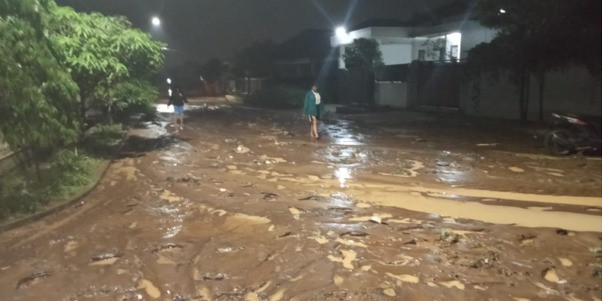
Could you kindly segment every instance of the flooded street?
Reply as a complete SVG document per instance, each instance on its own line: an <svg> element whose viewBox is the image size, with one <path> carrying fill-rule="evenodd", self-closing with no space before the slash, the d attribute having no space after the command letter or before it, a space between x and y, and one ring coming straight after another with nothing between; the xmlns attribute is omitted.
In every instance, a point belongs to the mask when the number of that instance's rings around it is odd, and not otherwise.
<svg viewBox="0 0 602 301"><path fill-rule="evenodd" d="M468 124L453 128L438 114L400 112L330 117L322 123L320 141L309 140L309 126L298 112L270 111L229 106L216 100L200 100L188 108L185 129L175 133L165 112L157 123L146 123L130 130L130 139L99 185L78 204L32 224L0 234L0 300L242 300L246 301L313 300L602 300L602 160L596 157L547 157L540 151L541 138Z"/></svg>

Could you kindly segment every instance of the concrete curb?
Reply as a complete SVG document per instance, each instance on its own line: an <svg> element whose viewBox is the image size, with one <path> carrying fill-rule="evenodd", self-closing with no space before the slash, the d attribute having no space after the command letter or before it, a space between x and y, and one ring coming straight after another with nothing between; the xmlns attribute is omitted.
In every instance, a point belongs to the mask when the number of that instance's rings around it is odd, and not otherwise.
<svg viewBox="0 0 602 301"><path fill-rule="evenodd" d="M113 162L113 160L109 160L104 163L103 170L95 184L85 191L76 196L69 200L40 212L35 213L19 219L0 224L0 233L8 231L25 225L31 223L35 222L45 217L63 210L64 209L71 206L87 196L95 189L105 176L110 166Z"/></svg>

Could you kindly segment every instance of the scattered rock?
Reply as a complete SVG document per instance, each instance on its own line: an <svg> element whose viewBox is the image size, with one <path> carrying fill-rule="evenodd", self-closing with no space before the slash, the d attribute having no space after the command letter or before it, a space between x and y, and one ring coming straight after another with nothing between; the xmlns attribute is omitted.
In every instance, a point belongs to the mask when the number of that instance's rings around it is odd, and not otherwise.
<svg viewBox="0 0 602 301"><path fill-rule="evenodd" d="M277 194L269 192L261 192L261 193L263 196L263 200L272 200L277 198L278 196Z"/></svg>
<svg viewBox="0 0 602 301"><path fill-rule="evenodd" d="M236 149L236 153L241 154L245 154L250 152L251 150L243 145L238 145L238 147Z"/></svg>
<svg viewBox="0 0 602 301"><path fill-rule="evenodd" d="M556 232L559 235L565 236L568 235L568 231L563 229L557 229Z"/></svg>
<svg viewBox="0 0 602 301"><path fill-rule="evenodd" d="M347 235L350 236L361 237L368 236L369 234L365 232L359 231L349 231L342 233L339 235L340 237L347 236Z"/></svg>
<svg viewBox="0 0 602 301"><path fill-rule="evenodd" d="M509 167L508 169L513 172L518 173L524 173L525 171L524 169L517 167Z"/></svg>
<svg viewBox="0 0 602 301"><path fill-rule="evenodd" d="M573 265L572 261L567 258L559 257L558 259L560 262L562 266L567 267L571 267Z"/></svg>
<svg viewBox="0 0 602 301"><path fill-rule="evenodd" d="M392 288L386 288L388 289L384 289L383 292L386 295L390 297L395 297L396 295L396 293L394 289Z"/></svg>
<svg viewBox="0 0 602 301"><path fill-rule="evenodd" d="M558 276L555 269L551 268L547 268L549 269L544 270L542 274L542 275L544 278L546 280L550 282L562 284L568 282L565 280L561 280Z"/></svg>

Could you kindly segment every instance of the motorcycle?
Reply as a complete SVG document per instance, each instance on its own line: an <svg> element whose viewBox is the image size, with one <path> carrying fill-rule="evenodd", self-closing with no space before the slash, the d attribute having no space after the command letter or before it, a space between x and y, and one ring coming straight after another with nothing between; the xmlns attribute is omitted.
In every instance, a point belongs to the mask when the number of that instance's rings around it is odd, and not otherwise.
<svg viewBox="0 0 602 301"><path fill-rule="evenodd" d="M552 113L553 123L547 131L545 137L544 146L548 153L552 155L568 155L576 152L593 151L600 151L602 147L600 117L577 116L569 114Z"/></svg>

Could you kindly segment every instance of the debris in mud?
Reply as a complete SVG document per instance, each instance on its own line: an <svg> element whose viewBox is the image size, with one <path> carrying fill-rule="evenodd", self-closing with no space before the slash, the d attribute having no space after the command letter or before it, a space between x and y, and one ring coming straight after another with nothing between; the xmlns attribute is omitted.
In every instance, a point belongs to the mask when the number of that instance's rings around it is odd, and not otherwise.
<svg viewBox="0 0 602 301"><path fill-rule="evenodd" d="M411 239L411 240L401 243L404 245L415 245L417 244L417 240L414 238Z"/></svg>
<svg viewBox="0 0 602 301"><path fill-rule="evenodd" d="M465 285L461 282L457 280L455 280L451 281L439 282L439 284L448 288L450 288L454 287L458 289L463 290L465 289Z"/></svg>
<svg viewBox="0 0 602 301"><path fill-rule="evenodd" d="M250 152L251 150L243 145L238 145L238 147L236 149L236 153L241 154L245 154Z"/></svg>
<svg viewBox="0 0 602 301"><path fill-rule="evenodd" d="M592 275L593 277L598 278L602 278L602 266L599 266L595 267L593 272Z"/></svg>
<svg viewBox="0 0 602 301"><path fill-rule="evenodd" d="M183 247L182 245L173 243L168 243L166 244L161 245L158 247L153 249L152 252L152 253L156 253L167 250L180 249L184 248Z"/></svg>
<svg viewBox="0 0 602 301"><path fill-rule="evenodd" d="M383 292L386 295L390 297L395 297L396 295L396 293L394 289L392 288L386 288L388 289L384 289Z"/></svg>
<svg viewBox="0 0 602 301"><path fill-rule="evenodd" d="M382 221L382 218L380 216L374 215L376 216L372 216L369 220L369 221L374 223L387 225L387 223Z"/></svg>
<svg viewBox="0 0 602 301"><path fill-rule="evenodd" d="M229 279L228 275L221 273L213 274L207 273L202 276L203 280L207 280L220 281L227 279Z"/></svg>
<svg viewBox="0 0 602 301"><path fill-rule="evenodd" d="M451 162L447 162L436 160L436 165L442 167L447 167L451 165Z"/></svg>
<svg viewBox="0 0 602 301"><path fill-rule="evenodd" d="M91 262L90 265L111 265L115 263L123 254L117 251L109 251L111 252L104 253L91 258Z"/></svg>
<svg viewBox="0 0 602 301"><path fill-rule="evenodd" d="M186 177L167 177L166 180L170 182L177 183L193 183L198 184L200 183L200 179L195 177L191 175L187 175Z"/></svg>
<svg viewBox="0 0 602 301"><path fill-rule="evenodd" d="M231 247L221 247L223 248L218 248L217 251L219 253L232 253L237 252L244 249L244 247L233 248Z"/></svg>
<svg viewBox="0 0 602 301"><path fill-rule="evenodd" d="M525 171L524 169L517 167L509 167L508 169L513 172L518 173L524 173Z"/></svg>
<svg viewBox="0 0 602 301"><path fill-rule="evenodd" d="M546 280L550 282L562 284L568 282L565 280L561 280L558 276L555 269L553 268L549 268L545 270L544 270L542 274L542 275L544 278Z"/></svg>
<svg viewBox="0 0 602 301"><path fill-rule="evenodd" d="M536 238L536 235L523 235L525 234L521 235L520 234L519 241L522 247L523 246L524 246L532 244L534 242L534 238Z"/></svg>
<svg viewBox="0 0 602 301"><path fill-rule="evenodd" d="M280 238L284 238L292 235L292 232L290 231L288 231L283 234L277 237Z"/></svg>
<svg viewBox="0 0 602 301"><path fill-rule="evenodd" d="M263 196L263 200L272 200L277 198L278 196L277 194L268 192L261 192L261 193Z"/></svg>
<svg viewBox="0 0 602 301"><path fill-rule="evenodd" d="M567 258L559 257L558 259L560 262L562 266L567 267L571 267L573 265L572 261Z"/></svg>
<svg viewBox="0 0 602 301"><path fill-rule="evenodd" d="M323 200L324 198L320 196L316 195L312 195L305 197L297 199L301 201L312 200L316 201Z"/></svg>
<svg viewBox="0 0 602 301"><path fill-rule="evenodd" d="M338 236L342 237L346 236L363 237L368 236L369 234L365 232L359 231L349 231L342 233Z"/></svg>
<svg viewBox="0 0 602 301"><path fill-rule="evenodd" d="M19 289L26 288L36 283L41 279L46 278L51 276L53 274L49 271L40 271L32 274L26 277L21 279L18 283L16 288Z"/></svg>
<svg viewBox="0 0 602 301"><path fill-rule="evenodd" d="M559 235L565 236L568 235L568 231L563 229L557 229L556 232Z"/></svg>

